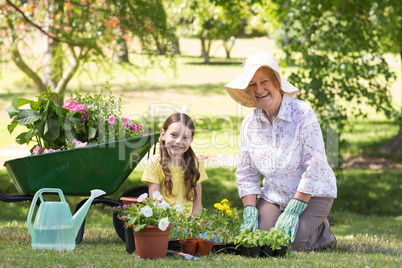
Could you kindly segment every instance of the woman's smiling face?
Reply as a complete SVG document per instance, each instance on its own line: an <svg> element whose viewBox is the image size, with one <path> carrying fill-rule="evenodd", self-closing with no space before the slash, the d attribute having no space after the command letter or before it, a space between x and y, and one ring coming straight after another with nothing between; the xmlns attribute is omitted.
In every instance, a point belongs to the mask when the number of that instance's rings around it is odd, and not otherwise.
<svg viewBox="0 0 402 268"><path fill-rule="evenodd" d="M267 112L278 112L282 100L282 96L280 92L280 87L279 82L274 73L269 69L264 67L260 67L256 72L250 82L247 88L247 91L249 95L257 105L260 108Z"/></svg>

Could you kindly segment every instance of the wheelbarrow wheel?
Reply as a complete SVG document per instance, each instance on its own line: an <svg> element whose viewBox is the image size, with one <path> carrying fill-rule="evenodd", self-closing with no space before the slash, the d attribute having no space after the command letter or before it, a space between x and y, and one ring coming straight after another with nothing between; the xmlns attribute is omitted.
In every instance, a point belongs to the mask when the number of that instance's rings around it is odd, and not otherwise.
<svg viewBox="0 0 402 268"><path fill-rule="evenodd" d="M142 186L138 186L130 189L125 192L120 196L122 197L138 197L142 194L144 193L148 193L148 186L144 185ZM118 218L117 217L117 213L113 213L113 222L115 230L118 235L123 242L125 242L125 236L124 223Z"/></svg>

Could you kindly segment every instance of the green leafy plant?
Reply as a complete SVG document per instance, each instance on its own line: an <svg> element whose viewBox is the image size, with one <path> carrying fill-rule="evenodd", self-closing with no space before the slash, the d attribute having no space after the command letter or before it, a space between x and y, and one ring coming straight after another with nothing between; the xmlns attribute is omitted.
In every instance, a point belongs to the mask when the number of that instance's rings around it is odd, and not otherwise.
<svg viewBox="0 0 402 268"><path fill-rule="evenodd" d="M277 229L271 228L270 231L262 230L260 232L259 244L262 246L265 245L270 246L272 250L280 249L281 247L286 246L284 247L289 247L290 243L289 242L291 237L288 235L282 232L282 228Z"/></svg>
<svg viewBox="0 0 402 268"><path fill-rule="evenodd" d="M234 242L235 234L240 233L240 228L242 223L239 217L239 213L242 213L236 207L231 207L231 203L225 198L219 203L214 203L215 212L208 217L207 230L208 237L210 240L213 234L217 235L221 238L223 243L226 244L230 241Z"/></svg>
<svg viewBox="0 0 402 268"><path fill-rule="evenodd" d="M18 125L27 127L28 131L23 132L16 137L16 142L19 144L28 144L32 141L42 148L49 149L66 149L65 123L65 119L69 111L53 102L51 99L58 99L59 97L58 93L51 92L50 85L46 91L39 95L37 102L16 96L12 97L12 105L7 107L6 109L12 121L8 126L8 130L11 134ZM29 108L23 110L21 107L29 104Z"/></svg>
<svg viewBox="0 0 402 268"><path fill-rule="evenodd" d="M105 90L101 89L99 93L83 95L81 91L77 89L70 97L63 106L60 106L52 100L59 100L59 95L51 91L50 87L38 97L38 101L34 101L14 96L12 100L12 105L7 107L6 110L12 120L8 127L10 133L14 132L15 127L19 125L28 128L28 131L24 132L17 136L16 140L18 144L30 144L31 142L35 145L31 148L32 155L59 150L102 143L136 137L146 134L142 126L122 116L121 98L117 100L113 95L109 84L106 82ZM29 109L21 109L25 105L29 105Z"/></svg>
<svg viewBox="0 0 402 268"><path fill-rule="evenodd" d="M259 245L260 241L260 236L261 232L262 231L258 230L251 232L250 230L246 229L246 230L242 232L237 236L235 237L235 241L236 247L237 249L240 245L244 247L255 247Z"/></svg>
<svg viewBox="0 0 402 268"><path fill-rule="evenodd" d="M199 237L200 233L204 232L206 227L208 224L207 208L202 208L199 214L190 215L190 211L187 207L184 209L178 209L178 213L176 218L174 222L174 233L173 237L177 239L184 239L194 237ZM176 207L180 207L177 203Z"/></svg>
<svg viewBox="0 0 402 268"><path fill-rule="evenodd" d="M179 210L176 206L172 206L164 200L162 195L158 192L154 192L152 197L148 197L147 193L142 194L138 199L138 204L126 204L122 206L110 207L105 207L105 209L109 209L113 212L116 212L121 220L128 223L128 225L132 225L135 232L142 230L145 226L150 225L158 226L160 230L164 231L167 229L168 225L174 223L179 214Z"/></svg>

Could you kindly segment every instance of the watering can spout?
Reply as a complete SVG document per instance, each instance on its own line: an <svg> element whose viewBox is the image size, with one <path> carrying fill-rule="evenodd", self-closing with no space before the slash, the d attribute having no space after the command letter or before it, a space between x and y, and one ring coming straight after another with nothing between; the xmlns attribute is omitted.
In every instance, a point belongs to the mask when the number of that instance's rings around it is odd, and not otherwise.
<svg viewBox="0 0 402 268"><path fill-rule="evenodd" d="M73 219L73 223L75 236L77 236L79 230L82 224L91 205L93 200L98 197L107 193L102 190L96 189L93 190L91 190L91 195L89 198L73 216L72 221Z"/></svg>

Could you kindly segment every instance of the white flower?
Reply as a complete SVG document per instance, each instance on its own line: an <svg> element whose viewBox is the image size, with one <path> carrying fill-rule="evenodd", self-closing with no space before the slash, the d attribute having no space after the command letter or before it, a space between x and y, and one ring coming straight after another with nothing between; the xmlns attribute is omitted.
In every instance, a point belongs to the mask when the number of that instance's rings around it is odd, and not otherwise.
<svg viewBox="0 0 402 268"><path fill-rule="evenodd" d="M145 201L148 197L148 195L149 194L145 193L141 195L140 195L137 200L137 202L141 203Z"/></svg>
<svg viewBox="0 0 402 268"><path fill-rule="evenodd" d="M157 207L165 211L169 208L171 208L171 206L164 200L161 201L163 202L158 202L158 204L156 204L156 208Z"/></svg>
<svg viewBox="0 0 402 268"><path fill-rule="evenodd" d="M167 228L169 224L169 222L168 217L167 217L160 219L158 226L158 227L161 231L165 231Z"/></svg>
<svg viewBox="0 0 402 268"><path fill-rule="evenodd" d="M152 193L152 198L160 202L163 200L164 200L162 195L161 195L159 191L156 191Z"/></svg>
<svg viewBox="0 0 402 268"><path fill-rule="evenodd" d="M151 217L153 214L152 208L147 205L148 206L146 206L142 208L141 207L140 213L144 215L146 217Z"/></svg>
<svg viewBox="0 0 402 268"><path fill-rule="evenodd" d="M177 201L176 200L175 205L176 211L180 213L184 213L184 210L183 209Z"/></svg>

